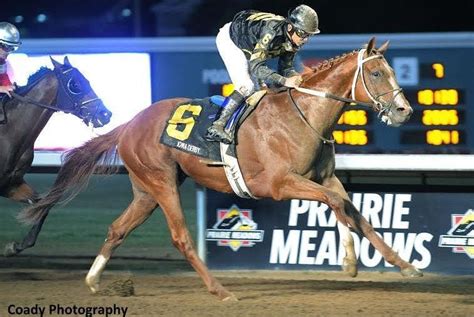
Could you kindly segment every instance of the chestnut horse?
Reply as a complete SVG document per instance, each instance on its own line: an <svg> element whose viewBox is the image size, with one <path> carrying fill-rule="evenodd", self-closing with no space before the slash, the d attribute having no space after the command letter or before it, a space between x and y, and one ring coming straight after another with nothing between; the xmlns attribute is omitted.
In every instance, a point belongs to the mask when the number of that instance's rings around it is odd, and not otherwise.
<svg viewBox="0 0 474 317"><path fill-rule="evenodd" d="M31 166L34 154L34 144L37 138L53 114L58 111L72 114L81 119L84 123L99 127L103 126L110 121L111 113L97 96L91 87L88 81L80 71L72 66L67 57L64 57L64 65L52 59L54 70L45 67L41 68L34 74L29 77L27 85L16 89L12 94L13 98L6 101L3 108L5 112L6 122L0 125L0 195L19 202L32 203L38 200L38 195L30 185L24 181L24 176ZM21 243L13 242L8 243L3 253L7 256L14 255L34 245L47 214L43 214L30 230Z"/></svg>
<svg viewBox="0 0 474 317"><path fill-rule="evenodd" d="M412 113L412 109L398 86L394 73L383 56L388 43L375 50L373 37L365 48L328 60L320 66L304 73L301 89L270 93L265 96L251 115L244 121L237 134L238 139L237 152L245 181L253 196L284 200L295 199L320 201L328 205L336 214L342 241L346 251L343 268L354 277L357 273L357 260L349 227L363 234L383 256L387 262L399 267L404 275L419 277L422 273L409 263L401 259L382 239L354 207L340 181L335 175L335 153L331 134L348 101L352 101L371 106L387 124L397 126L407 121ZM112 166L105 163L114 161L116 147L131 179L134 197L132 202L119 218L110 226L107 237L86 278L86 283L93 293L99 289L100 277L113 252L135 228L146 220L157 206L162 207L171 233L173 243L182 253L200 276L210 292L222 300L236 300L235 296L221 285L198 256L192 239L185 223L178 188L186 177L191 177L199 184L217 191L228 193L232 191L222 166L211 166L201 161L199 157L159 144L160 137L175 106L188 99L177 98L159 101L143 111L130 121L107 134L96 138L68 154L54 186L45 198L22 212L23 220L34 222L56 204L62 197L71 198L85 185L92 173L98 169L103 172Z"/></svg>

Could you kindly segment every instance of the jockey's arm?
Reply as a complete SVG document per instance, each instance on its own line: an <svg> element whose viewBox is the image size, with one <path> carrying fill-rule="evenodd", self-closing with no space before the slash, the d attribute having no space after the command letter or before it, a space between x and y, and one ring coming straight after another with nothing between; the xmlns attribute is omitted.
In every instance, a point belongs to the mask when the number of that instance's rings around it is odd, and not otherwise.
<svg viewBox="0 0 474 317"><path fill-rule="evenodd" d="M10 92L14 90L14 87L10 85L11 86L0 86L0 94L6 94L10 97L11 97L11 93Z"/></svg>
<svg viewBox="0 0 474 317"><path fill-rule="evenodd" d="M6 71L5 67L3 70L4 71L0 73L0 94L7 94L10 98L11 96L10 92L14 90L14 86L13 86L8 74Z"/></svg>
<svg viewBox="0 0 474 317"><path fill-rule="evenodd" d="M10 92L14 90L15 87L12 84L9 79L7 74L6 73L4 74L0 74L0 94L6 94L10 97L11 97L11 93Z"/></svg>
<svg viewBox="0 0 474 317"><path fill-rule="evenodd" d="M277 73L277 72L266 65L268 58L268 50L269 46L275 35L275 33L271 31L266 32L256 45L250 56L249 63L249 68L252 75L259 81L265 82L271 84L284 85L286 78Z"/></svg>
<svg viewBox="0 0 474 317"><path fill-rule="evenodd" d="M282 76L287 77L299 76L300 75L294 68L294 63L295 53L293 52L287 52L289 53L282 54L279 59L278 62L278 71Z"/></svg>

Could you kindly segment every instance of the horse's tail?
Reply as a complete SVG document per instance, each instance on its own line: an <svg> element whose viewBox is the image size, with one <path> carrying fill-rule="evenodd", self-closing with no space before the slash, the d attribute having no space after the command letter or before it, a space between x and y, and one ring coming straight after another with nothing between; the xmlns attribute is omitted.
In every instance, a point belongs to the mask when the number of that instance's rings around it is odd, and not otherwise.
<svg viewBox="0 0 474 317"><path fill-rule="evenodd" d="M116 146L124 125L118 127L106 134L94 138L83 145L67 152L64 157L64 162L58 173L57 177L53 186L45 196L38 201L22 210L17 217L20 222L27 224L36 224L52 207L58 203L66 204L81 192L87 185L90 178L93 173L112 174L118 170L118 155L116 151Z"/></svg>

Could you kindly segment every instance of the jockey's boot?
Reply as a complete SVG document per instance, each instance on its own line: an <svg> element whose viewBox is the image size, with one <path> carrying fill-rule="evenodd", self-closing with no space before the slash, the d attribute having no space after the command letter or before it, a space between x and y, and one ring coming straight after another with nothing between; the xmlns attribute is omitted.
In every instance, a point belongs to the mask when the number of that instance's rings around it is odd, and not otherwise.
<svg viewBox="0 0 474 317"><path fill-rule="evenodd" d="M238 91L234 91L228 98L227 103L222 110L219 118L213 122L213 123L207 130L205 137L206 140L211 141L221 142L227 144L232 144L234 136L233 133L234 129L232 129L230 134L224 130L227 122L239 105L243 102L244 98Z"/></svg>

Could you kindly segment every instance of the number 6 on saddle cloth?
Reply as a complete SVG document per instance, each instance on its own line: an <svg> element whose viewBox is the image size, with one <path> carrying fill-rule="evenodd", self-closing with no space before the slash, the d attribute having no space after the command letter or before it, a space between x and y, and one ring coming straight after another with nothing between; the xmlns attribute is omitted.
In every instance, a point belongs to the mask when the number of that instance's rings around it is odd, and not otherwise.
<svg viewBox="0 0 474 317"><path fill-rule="evenodd" d="M226 99L222 96L216 95L202 99L195 99L186 101L177 105L171 115L166 125L161 137L160 142L166 145L191 154L197 155L212 161L221 161L219 146L219 142L208 142L204 137L208 128L213 122L215 118L225 104ZM229 131L234 130L242 123L255 108L258 103L266 93L266 89L256 92L245 101L234 113L227 123L226 127Z"/></svg>

